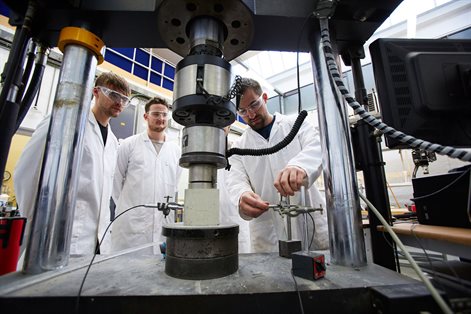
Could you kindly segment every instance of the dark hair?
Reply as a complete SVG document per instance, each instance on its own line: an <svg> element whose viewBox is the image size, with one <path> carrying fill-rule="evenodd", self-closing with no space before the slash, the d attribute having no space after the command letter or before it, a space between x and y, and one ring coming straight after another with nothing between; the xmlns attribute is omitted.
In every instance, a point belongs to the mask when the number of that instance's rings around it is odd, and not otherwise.
<svg viewBox="0 0 471 314"><path fill-rule="evenodd" d="M145 112L148 113L149 111L150 106L154 104L159 104L163 105L169 109L169 103L163 98L157 97L155 97L151 99L145 104Z"/></svg>
<svg viewBox="0 0 471 314"><path fill-rule="evenodd" d="M106 72L108 73L103 73L99 76L98 77L95 82L95 86L111 86L128 96L131 94L131 90L126 80L120 76L111 72Z"/></svg>
<svg viewBox="0 0 471 314"><path fill-rule="evenodd" d="M252 89L257 95L261 95L263 92L263 91L260 85L256 80L249 78L242 78L241 81L240 93L241 95L245 93L247 90L248 89Z"/></svg>

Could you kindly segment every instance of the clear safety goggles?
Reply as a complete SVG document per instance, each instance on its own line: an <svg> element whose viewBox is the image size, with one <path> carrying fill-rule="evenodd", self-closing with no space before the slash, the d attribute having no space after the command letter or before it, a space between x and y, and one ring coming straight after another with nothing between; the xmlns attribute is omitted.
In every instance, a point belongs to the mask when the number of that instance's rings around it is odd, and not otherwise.
<svg viewBox="0 0 471 314"><path fill-rule="evenodd" d="M155 118L155 119L160 117L165 118L167 118L168 114L168 112L158 111L152 111L148 112L148 115L153 118Z"/></svg>
<svg viewBox="0 0 471 314"><path fill-rule="evenodd" d="M107 98L116 103L119 103L121 106L126 107L128 106L130 102L130 98L120 93L103 86L96 86L99 88L103 95L105 95Z"/></svg>
<svg viewBox="0 0 471 314"><path fill-rule="evenodd" d="M239 115L243 117L247 115L249 112L253 114L257 112L260 108L263 103L263 92L258 99L250 104L247 108L240 109L239 107L238 111L237 111Z"/></svg>

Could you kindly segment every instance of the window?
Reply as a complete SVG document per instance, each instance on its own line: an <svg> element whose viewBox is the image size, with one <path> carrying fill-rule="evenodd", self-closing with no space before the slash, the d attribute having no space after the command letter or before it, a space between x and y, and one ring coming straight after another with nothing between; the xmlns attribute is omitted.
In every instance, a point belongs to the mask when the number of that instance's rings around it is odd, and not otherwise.
<svg viewBox="0 0 471 314"><path fill-rule="evenodd" d="M156 56L152 55L150 51L146 49L136 48L107 48L105 54L105 60L110 63L146 81L172 91L174 86L175 68L174 66L160 59Z"/></svg>
<svg viewBox="0 0 471 314"><path fill-rule="evenodd" d="M111 63L112 64L117 66L131 73L132 69L133 62L125 57L113 51L111 51L107 49L105 56L105 60Z"/></svg>

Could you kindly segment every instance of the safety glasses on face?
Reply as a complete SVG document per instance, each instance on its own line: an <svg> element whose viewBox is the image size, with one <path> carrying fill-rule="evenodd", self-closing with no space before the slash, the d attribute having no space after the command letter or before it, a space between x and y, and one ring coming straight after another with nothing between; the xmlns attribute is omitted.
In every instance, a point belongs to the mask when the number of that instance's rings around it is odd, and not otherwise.
<svg viewBox="0 0 471 314"><path fill-rule="evenodd" d="M247 115L248 115L249 112L253 114L257 112L260 108L263 103L263 92L258 99L254 101L249 105L245 108L241 109L240 107L238 110L238 114L243 117Z"/></svg>
<svg viewBox="0 0 471 314"><path fill-rule="evenodd" d="M168 114L168 112L158 111L150 111L149 110L148 115L151 117L155 119L156 119L160 117L164 118L165 119L167 118Z"/></svg>
<svg viewBox="0 0 471 314"><path fill-rule="evenodd" d="M107 98L116 103L119 103L121 106L126 107L128 106L130 102L130 98L122 94L103 86L98 86L98 88Z"/></svg>

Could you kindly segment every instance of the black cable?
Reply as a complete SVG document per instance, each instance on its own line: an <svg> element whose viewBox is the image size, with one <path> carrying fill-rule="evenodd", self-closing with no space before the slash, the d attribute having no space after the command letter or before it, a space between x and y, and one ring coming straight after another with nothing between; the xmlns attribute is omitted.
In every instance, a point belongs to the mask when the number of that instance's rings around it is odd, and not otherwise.
<svg viewBox="0 0 471 314"><path fill-rule="evenodd" d="M19 105L16 101L21 95L13 93L21 89L21 82L23 69L23 65L28 42L31 37L31 28L36 5L36 1L29 1L26 13L23 21L23 25L17 27L13 39L12 44L8 58L1 76L1 80L3 84L0 94L0 182L2 181L3 175L6 165L11 144L15 129L19 109Z"/></svg>
<svg viewBox="0 0 471 314"><path fill-rule="evenodd" d="M311 219L313 226L313 230L310 242L308 247L308 251L310 249L313 242L314 241L314 237L316 229L315 225L315 221L312 215L309 212L307 213ZM306 240L307 242L307 239Z"/></svg>
<svg viewBox="0 0 471 314"><path fill-rule="evenodd" d="M24 59L26 52L27 44L30 38L31 38L31 34L29 26L21 26L17 28L14 36L9 56L4 68L4 72L1 74L3 86L0 95L0 115L4 115L4 110L10 89L14 85L19 86L21 83L21 77L22 63ZM11 102L15 101L17 99L9 99Z"/></svg>
<svg viewBox="0 0 471 314"><path fill-rule="evenodd" d="M450 183L444 187L436 191L429 194L417 197L410 199L413 201L419 200L433 196L438 194L449 188L466 175L470 172L471 172L471 168L469 168L469 169L463 172L463 173Z"/></svg>
<svg viewBox="0 0 471 314"><path fill-rule="evenodd" d="M383 237L386 242L389 246L390 247L394 249L394 248L393 244L388 240L390 239L387 239L386 234L386 232L382 232Z"/></svg>
<svg viewBox="0 0 471 314"><path fill-rule="evenodd" d="M16 123L16 127L15 132L17 131L30 108L32 103L34 99L38 93L39 89L45 69L46 65L45 64L36 64L35 68L32 75L30 82L26 91L25 91L23 99L21 101L20 107Z"/></svg>
<svg viewBox="0 0 471 314"><path fill-rule="evenodd" d="M144 204L140 204L127 209L115 217L108 225L99 243L91 260L88 266L80 286L77 297L76 302L75 312L79 314L79 305L81 293L87 276L96 256L100 249L100 247L106 235L108 230L114 221L115 221L121 216L129 211L138 207L143 207L147 206Z"/></svg>
<svg viewBox="0 0 471 314"><path fill-rule="evenodd" d="M436 274L432 261L429 255L425 249L422 245L420 240L415 233L414 228L419 225L415 223L411 229L411 231L416 241L424 253L426 260L430 266L432 271L435 277ZM385 233L383 233L383 235L384 239L389 246L394 250L396 254L395 254L398 271L398 273L401 273L399 258L399 255L404 256L404 254L398 250L395 244L395 242L391 243L387 238ZM447 263L442 260L439 261L443 262L446 265L457 279L461 282L461 280L456 272L453 267L452 267ZM416 260L420 260L424 260L419 257L421 256L415 256L414 259ZM437 281L441 287L442 288L444 287Z"/></svg>
<svg viewBox="0 0 471 314"><path fill-rule="evenodd" d="M300 306L301 313L304 314L304 310L302 301L299 289L298 288L297 282L293 273L293 271L291 268L291 275L293 279L295 286L296 291L297 293Z"/></svg>
<svg viewBox="0 0 471 314"><path fill-rule="evenodd" d="M449 146L444 146L419 139L392 128L370 114L351 96L342 79L336 63L330 39L328 19L324 18L319 19L321 31L321 40L326 64L331 78L335 83L337 88L349 105L354 111L357 114L368 124L382 132L383 134L406 144L410 147L423 149L427 151L436 153L465 161L471 161L471 153L463 149L459 149Z"/></svg>
<svg viewBox="0 0 471 314"><path fill-rule="evenodd" d="M399 254L403 255L402 254L398 249L397 251L397 246L395 242L393 240L392 244L387 237L387 233L386 232L382 232L383 239L385 240L385 241L393 250L396 262L397 268L397 272L400 273L401 273L400 265L399 260Z"/></svg>
<svg viewBox="0 0 471 314"><path fill-rule="evenodd" d="M233 148L229 149L226 153L226 159L233 155L241 155L258 156L269 155L277 152L288 145L294 138L298 132L303 122L307 116L307 112L305 110L301 111L296 120L290 133L281 141L275 145L269 148L255 149L249 149Z"/></svg>
<svg viewBox="0 0 471 314"><path fill-rule="evenodd" d="M12 44L8 58L1 76L2 89L0 93L0 118L4 114L7 101L14 103L21 95L17 95L15 99L8 99L8 95L12 86L14 85L21 89L21 84L23 69L23 64L26 53L27 46L29 41L32 36L32 27L36 13L37 5L36 1L29 1L28 4L23 21L23 24L17 27L13 39Z"/></svg>
<svg viewBox="0 0 471 314"><path fill-rule="evenodd" d="M22 77L21 85L19 89L17 97L16 102L19 103L21 102L21 98L24 94L24 91L27 85L31 75L31 73L35 59L36 53L36 48L37 44L35 40L30 40L30 44L29 51L27 55L26 65L25 66Z"/></svg>
<svg viewBox="0 0 471 314"><path fill-rule="evenodd" d="M429 257L428 254L422 245L420 241L415 233L414 228L419 224L413 224L412 228L411 226L411 231L413 235L420 247L423 251L427 260L427 261L430 266L434 277L436 277L436 273L435 268L432 263L432 262ZM438 281L437 282L440 286L441 289L443 289L443 285Z"/></svg>
<svg viewBox="0 0 471 314"><path fill-rule="evenodd" d="M399 249L398 251L397 246L395 242L393 242L393 250L395 253L396 265L398 274L399 273L401 273L401 267L399 261ZM383 234L384 235L385 235L384 231Z"/></svg>
<svg viewBox="0 0 471 314"><path fill-rule="evenodd" d="M298 102L298 113L300 113L302 108L301 102L300 83L300 78L299 59L300 43L303 31L304 31L306 25L310 18L314 16L314 12L313 12L307 16L303 22L300 33L299 34L297 42L296 64L297 74L297 82Z"/></svg>
<svg viewBox="0 0 471 314"><path fill-rule="evenodd" d="M199 90L207 99L206 98L206 103L209 104L219 105L223 103L227 102L234 98L238 95L240 94L241 84L241 80L242 80L241 76L237 75L236 74L235 79L235 80L233 84L225 96L218 96L210 94L204 87L202 81L197 80L197 86ZM238 103L236 103L236 111L238 107Z"/></svg>
<svg viewBox="0 0 471 314"><path fill-rule="evenodd" d="M437 275L437 273L433 264L427 252L423 246L420 240L416 234L414 229L419 224L415 224L411 227L411 231L416 241L424 253L428 263L430 266L434 276L435 278ZM453 267L450 266L449 263L444 262L447 267L448 267L455 278L464 286L461 279L456 272ZM444 288L440 281L436 281L438 282L442 289Z"/></svg>
<svg viewBox="0 0 471 314"><path fill-rule="evenodd" d="M419 166L417 165L415 165L412 175L412 178L416 178L416 176Z"/></svg>
<svg viewBox="0 0 471 314"><path fill-rule="evenodd" d="M468 182L468 190L469 188L468 197L468 205L467 212L468 216L468 220L471 224L471 174L470 174Z"/></svg>

